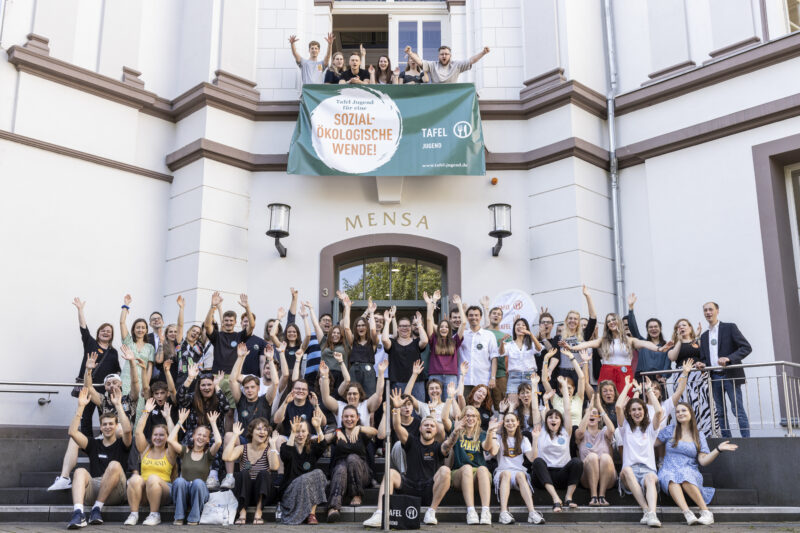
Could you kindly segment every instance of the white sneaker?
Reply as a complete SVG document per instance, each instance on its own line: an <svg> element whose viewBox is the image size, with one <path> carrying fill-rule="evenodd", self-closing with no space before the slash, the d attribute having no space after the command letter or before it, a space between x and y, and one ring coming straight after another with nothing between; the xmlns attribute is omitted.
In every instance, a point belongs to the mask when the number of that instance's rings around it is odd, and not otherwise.
<svg viewBox="0 0 800 533"><path fill-rule="evenodd" d="M648 515L648 519L646 523L649 527L651 527L660 528L662 525L655 512L649 512Z"/></svg>
<svg viewBox="0 0 800 533"><path fill-rule="evenodd" d="M491 525L492 521L492 517L491 510L489 509L484 509L481 511L480 518L480 524L483 525Z"/></svg>
<svg viewBox="0 0 800 533"><path fill-rule="evenodd" d="M66 490L71 488L71 482L70 478L60 477L62 476L57 476L54 482L48 487L47 491L51 491Z"/></svg>
<svg viewBox="0 0 800 533"><path fill-rule="evenodd" d="M132 526L137 525L139 516L137 512L131 512L128 517L124 522L123 525L130 526Z"/></svg>
<svg viewBox="0 0 800 533"><path fill-rule="evenodd" d="M545 523L545 520L541 513L535 510L529 511L527 522L535 524L541 524Z"/></svg>
<svg viewBox="0 0 800 533"><path fill-rule="evenodd" d="M691 510L687 510L683 512L683 514L687 522L687 525L694 525L698 523L698 519L695 515Z"/></svg>
<svg viewBox="0 0 800 533"><path fill-rule="evenodd" d="M472 525L479 524L480 520L478 514L474 508L473 509L469 509L467 512L466 521L468 525Z"/></svg>
<svg viewBox="0 0 800 533"><path fill-rule="evenodd" d="M233 489L235 486L235 479L233 475L234 474L227 474L224 479L220 485L221 490L222 489Z"/></svg>
<svg viewBox="0 0 800 533"><path fill-rule="evenodd" d="M431 525L437 525L438 521L436 518L436 511L432 508L428 508L424 516L423 523Z"/></svg>
<svg viewBox="0 0 800 533"><path fill-rule="evenodd" d="M143 525L148 526L155 526L161 523L161 518L159 512L150 512L146 519L143 521Z"/></svg>
<svg viewBox="0 0 800 533"><path fill-rule="evenodd" d="M371 517L363 522L363 526L367 527L378 528L382 527L382 510L376 510Z"/></svg>
<svg viewBox="0 0 800 533"><path fill-rule="evenodd" d="M502 524L511 524L515 521L512 515L507 511L501 511L499 517L499 523Z"/></svg>
<svg viewBox="0 0 800 533"><path fill-rule="evenodd" d="M207 489L210 491L215 491L219 489L220 485L220 483L217 476L208 475L206 482Z"/></svg>
<svg viewBox="0 0 800 533"><path fill-rule="evenodd" d="M648 511L644 511L643 517L640 520L640 524L646 525L648 522L649 517L649 513Z"/></svg>
<svg viewBox="0 0 800 533"><path fill-rule="evenodd" d="M710 525L714 523L714 516L710 510L702 510L699 517L697 520L698 523L704 525Z"/></svg>

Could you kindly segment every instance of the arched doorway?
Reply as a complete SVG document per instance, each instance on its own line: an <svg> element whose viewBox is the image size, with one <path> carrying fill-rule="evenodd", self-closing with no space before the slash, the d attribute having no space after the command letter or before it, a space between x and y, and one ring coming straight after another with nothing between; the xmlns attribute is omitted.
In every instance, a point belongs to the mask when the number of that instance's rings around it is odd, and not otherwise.
<svg viewBox="0 0 800 533"><path fill-rule="evenodd" d="M460 250L456 247L438 240L413 235L392 233L361 236L337 242L323 248L320 255L320 274L319 305L320 313L330 312L337 318L339 307L335 292L340 289L347 292L353 302L353 317L360 315L370 296L378 305L380 310L392 305L397 305L401 315L412 310L424 309L423 291L431 292L437 289L442 291L442 310L447 312L447 296L461 293L461 280Z"/></svg>

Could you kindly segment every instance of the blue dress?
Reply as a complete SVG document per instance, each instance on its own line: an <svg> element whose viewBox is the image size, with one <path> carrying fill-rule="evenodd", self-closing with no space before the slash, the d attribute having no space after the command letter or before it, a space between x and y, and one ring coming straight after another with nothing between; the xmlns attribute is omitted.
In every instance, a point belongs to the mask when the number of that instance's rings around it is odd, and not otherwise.
<svg viewBox="0 0 800 533"><path fill-rule="evenodd" d="M715 492L715 488L703 487L703 477L699 470L697 460L697 449L693 442L679 441L675 448L672 441L675 430L675 422L659 432L658 440L665 443L665 454L662 468L658 471L658 479L662 490L667 494L670 481L676 483L688 482L698 487L706 504L710 503ZM700 432L699 436L701 453L709 453L709 449L704 435Z"/></svg>

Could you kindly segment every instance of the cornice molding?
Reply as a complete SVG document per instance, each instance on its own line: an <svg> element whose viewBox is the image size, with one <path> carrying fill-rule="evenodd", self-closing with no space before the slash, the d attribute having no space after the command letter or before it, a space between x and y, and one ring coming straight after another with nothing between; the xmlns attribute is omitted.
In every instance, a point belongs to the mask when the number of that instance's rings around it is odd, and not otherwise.
<svg viewBox="0 0 800 533"><path fill-rule="evenodd" d="M526 170L542 166L563 159L574 157L578 158L605 170L609 169L609 152L604 149L580 138L572 137L555 143L526 152L508 153L486 152L486 170Z"/></svg>
<svg viewBox="0 0 800 533"><path fill-rule="evenodd" d="M606 119L606 100L604 96L577 81L572 80L545 86L536 91L531 92L524 88L521 92L522 100L480 100L479 103L482 120L502 120L527 119L569 104L575 105L602 119Z"/></svg>

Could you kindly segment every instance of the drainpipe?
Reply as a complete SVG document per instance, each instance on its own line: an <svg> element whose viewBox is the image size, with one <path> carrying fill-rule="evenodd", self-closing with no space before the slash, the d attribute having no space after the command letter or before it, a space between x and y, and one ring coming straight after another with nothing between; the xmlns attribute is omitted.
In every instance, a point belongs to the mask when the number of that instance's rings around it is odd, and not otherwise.
<svg viewBox="0 0 800 533"><path fill-rule="evenodd" d="M614 248L616 303L617 313L621 315L626 314L626 302L624 282L624 269L621 237L618 163L616 152L617 145L615 117L615 98L617 91L617 77L616 54L614 44L614 30L611 0L604 0L605 48L606 65L608 80L607 105L607 116L609 151L612 207L612 227Z"/></svg>

